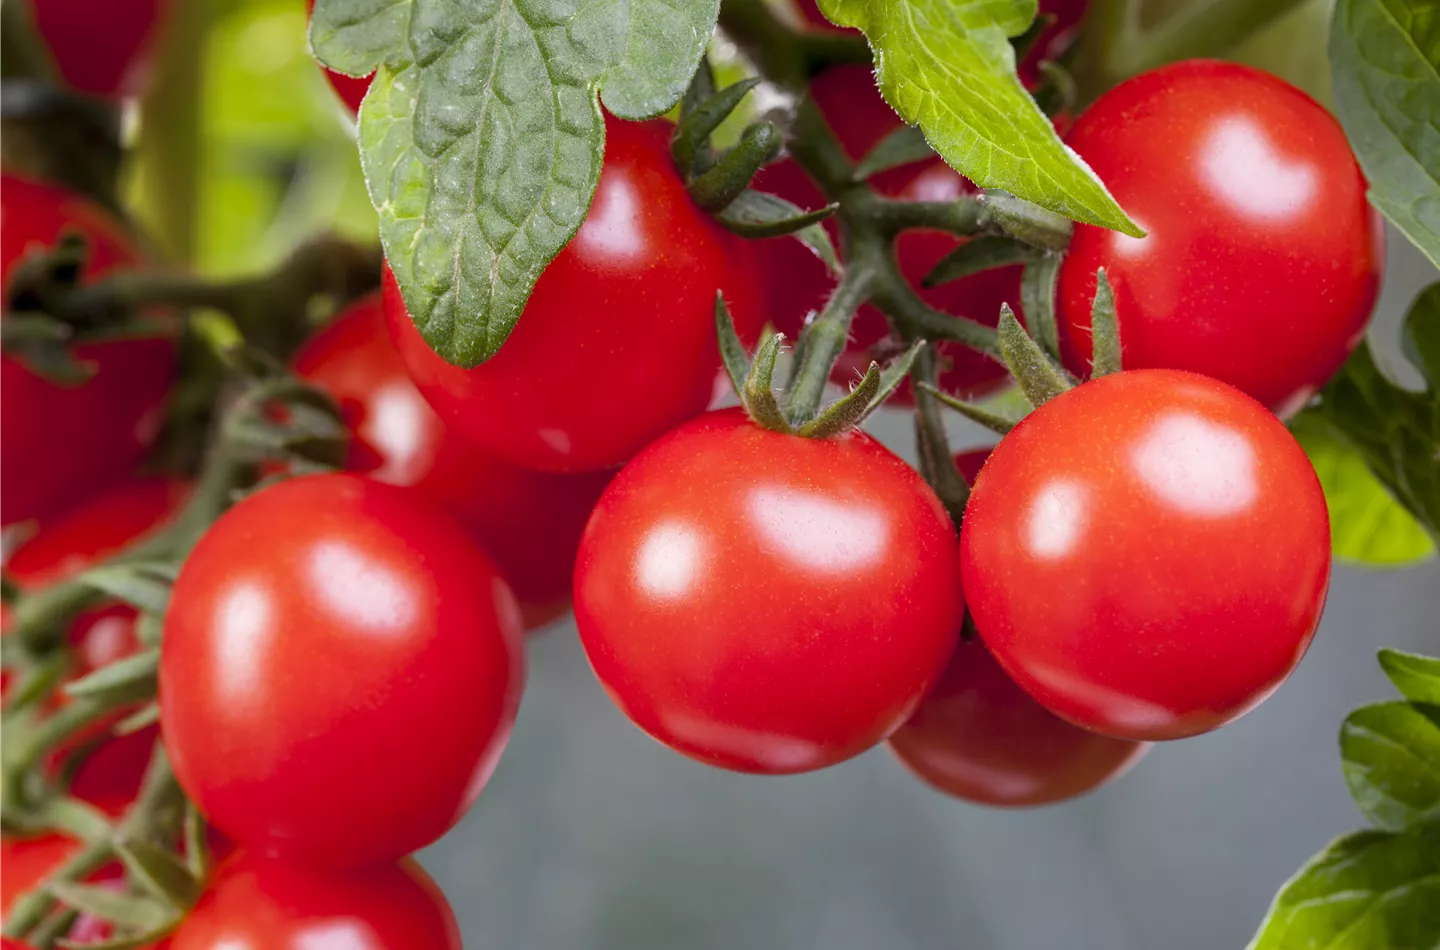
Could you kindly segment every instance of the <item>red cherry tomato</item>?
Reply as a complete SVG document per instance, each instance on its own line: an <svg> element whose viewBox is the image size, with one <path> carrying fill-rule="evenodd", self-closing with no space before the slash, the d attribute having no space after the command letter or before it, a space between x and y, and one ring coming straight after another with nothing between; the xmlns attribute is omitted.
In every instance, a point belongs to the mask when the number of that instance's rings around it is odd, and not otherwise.
<svg viewBox="0 0 1440 950"><path fill-rule="evenodd" d="M1242 393L1206 377L1170 370L1140 370L1102 377L1063 394L1029 415L1001 441L979 474L966 511L960 547L964 586L977 628L1003 668L1042 705L1081 727L1126 739L1175 739L1218 728L1261 703L1298 664L1318 624L1327 591L1330 556L1328 513L1318 480L1303 451L1276 417Z"/></svg>
<svg viewBox="0 0 1440 950"><path fill-rule="evenodd" d="M171 950L460 950L461 941L454 915L442 892L413 860L344 872L322 872L242 853L219 868L216 878L170 940ZM367 833L372 829L356 829L357 833Z"/></svg>
<svg viewBox="0 0 1440 950"><path fill-rule="evenodd" d="M370 76L356 78L332 71L322 65L321 68L330 84L340 99L352 114L357 113L373 79L373 72ZM313 14L315 0L307 0L307 12Z"/></svg>
<svg viewBox="0 0 1440 950"><path fill-rule="evenodd" d="M954 647L963 609L950 523L932 492L912 469L862 432L822 441L773 433L753 425L740 410L725 410L694 420L653 444L621 471L599 502L582 541L575 579L575 609L582 642L599 679L619 706L646 732L678 751L712 765L748 772L793 773L830 766L872 747L902 724L936 678Z"/></svg>
<svg viewBox="0 0 1440 950"><path fill-rule="evenodd" d="M108 98L116 98L141 91L151 52L160 32L158 28L168 5L164 0L29 0L36 28L45 42L62 78L78 92Z"/></svg>
<svg viewBox="0 0 1440 950"><path fill-rule="evenodd" d="M1126 368L1169 367L1203 373L1241 389L1283 415L1296 410L1338 369L1363 334L1378 295L1383 263L1383 227L1366 200L1366 183L1339 124L1305 93L1268 74L1235 64L1193 60L1158 69L1117 86L1084 112L1067 139L1149 236L1139 240L1101 228L1078 226L1060 275L1059 308L1071 368L1082 373L1090 362L1090 318L1097 268L1104 266L1114 288Z"/></svg>
<svg viewBox="0 0 1440 950"><path fill-rule="evenodd" d="M752 335L760 319L748 254L734 249L738 239L721 231L690 199L669 157L667 122L630 123L608 120L605 163L589 214L576 236L543 273L512 335L494 358L470 371L453 366L434 353L412 325L388 267L384 278L387 323L413 380L454 430L501 458L527 468L575 472L617 467L666 430L706 409L719 363L713 314L716 290L723 290L737 325Z"/></svg>
<svg viewBox="0 0 1440 950"><path fill-rule="evenodd" d="M872 72L865 66L839 66L823 72L812 82L811 93L847 152L857 160L903 123L879 95ZM764 241L757 255L766 292L768 320L792 338L798 335L808 312L822 308L835 283L823 263L792 237ZM1024 321L1020 305L1020 266L989 271L920 292L923 299L939 310L967 317L992 327L998 324L1001 304L1008 303ZM884 195L910 201L952 201L974 193L973 185L936 158L924 163L887 171L869 180ZM940 343L939 349L944 366L939 383L943 389L971 399L986 394L1000 386L1008 376L1000 363L957 343ZM883 362L894 354L887 351L888 321L877 309L866 305L854 316L849 344L835 368L834 381L847 385L863 375L872 360ZM895 249L902 274L915 286L945 256L964 242L939 231L910 231L899 236ZM824 205L823 195L794 162L787 160L764 169L755 186L808 209ZM905 404L914 401L908 381L892 398Z"/></svg>
<svg viewBox="0 0 1440 950"><path fill-rule="evenodd" d="M611 473L553 474L522 469L499 460L451 433L410 380L386 332L378 294L357 303L309 341L296 358L296 372L326 389L339 402L344 419L356 433L347 467L387 483L414 486L447 509L496 562L517 596L529 629L541 627L568 609L576 549L586 521Z"/></svg>
<svg viewBox="0 0 1440 950"><path fill-rule="evenodd" d="M392 860L432 842L455 822L479 794L508 737L524 681L518 610L506 583L458 525L416 491L348 475L320 475L288 480L251 495L217 520L182 566L167 612L161 662L161 726L180 783L210 821L244 847L338 867Z"/></svg>
<svg viewBox="0 0 1440 950"><path fill-rule="evenodd" d="M1084 794L1121 775L1148 750L1149 744L1090 733L1052 714L1024 692L1004 672L982 644L961 644L938 683L913 715L888 741L903 763L923 781L947 794L981 804L999 806L1031 806L1055 803Z"/></svg>
<svg viewBox="0 0 1440 950"><path fill-rule="evenodd" d="M134 468L158 434L163 402L175 372L173 344L165 338L134 338L77 346L75 358L94 367L94 376L78 386L60 386L46 381L13 356L0 356L0 457L5 458L4 482L0 489L0 524L13 524L59 511L90 492L124 479ZM90 281L137 263L137 254L120 228L97 207L61 189L6 174L0 177L0 283L8 296L12 272L24 255L51 247L64 232L74 231L87 239L90 251L84 278Z"/></svg>

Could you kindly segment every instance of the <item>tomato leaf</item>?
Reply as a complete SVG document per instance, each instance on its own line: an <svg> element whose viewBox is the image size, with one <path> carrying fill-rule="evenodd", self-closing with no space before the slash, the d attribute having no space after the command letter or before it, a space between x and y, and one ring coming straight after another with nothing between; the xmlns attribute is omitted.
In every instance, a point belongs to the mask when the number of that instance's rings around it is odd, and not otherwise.
<svg viewBox="0 0 1440 950"><path fill-rule="evenodd" d="M1248 950L1431 950L1440 931L1440 827L1428 823L1399 834L1370 830L1354 833L1336 840L1296 874L1276 896L1265 921Z"/></svg>
<svg viewBox="0 0 1440 950"><path fill-rule="evenodd" d="M1381 649L1378 657L1381 667L1402 695L1412 702L1440 705L1440 659L1405 652L1393 649Z"/></svg>
<svg viewBox="0 0 1440 950"><path fill-rule="evenodd" d="M151 649L112 662L66 685L65 693L73 698L86 697L115 697L116 703L128 698L136 701L154 697L157 688L159 657L159 649Z"/></svg>
<svg viewBox="0 0 1440 950"><path fill-rule="evenodd" d="M990 269L1028 263L1036 254L1035 250L1027 244L1006 236L986 235L967 240L939 261L922 280L922 287L933 287L964 278Z"/></svg>
<svg viewBox="0 0 1440 950"><path fill-rule="evenodd" d="M1311 411L1300 414L1291 421L1291 430L1307 453L1319 479L1326 498L1330 520L1333 553L1340 560L1371 567L1397 567L1409 565L1435 556L1435 544L1411 514L1390 493L1371 471L1361 455L1333 432L1321 414Z"/></svg>
<svg viewBox="0 0 1440 950"><path fill-rule="evenodd" d="M132 878L145 891L157 899L179 910L189 909L200 896L203 884L196 879L178 856L141 840L117 841L113 843L116 852Z"/></svg>
<svg viewBox="0 0 1440 950"><path fill-rule="evenodd" d="M864 157L854 170L855 180L864 180L880 172L903 166L931 158L934 154L921 129L906 125L892 132L875 145Z"/></svg>
<svg viewBox="0 0 1440 950"><path fill-rule="evenodd" d="M1363 813L1379 828L1396 832L1440 815L1440 706L1398 701L1364 706L1352 712L1341 727L1340 742L1344 774L1353 797Z"/></svg>
<svg viewBox="0 0 1440 950"><path fill-rule="evenodd" d="M833 23L862 29L874 51L879 85L884 96L906 121L920 127L929 143L950 165L983 188L999 188L1072 219L1122 231L1135 237L1143 235L1086 165L1064 146L1055 130L1016 77L1014 49L1008 40L1025 32L1037 14L1034 0L819 0L822 11Z"/></svg>
<svg viewBox="0 0 1440 950"><path fill-rule="evenodd" d="M318 0L311 26L311 44L325 65L355 76L379 69L360 112L360 154L372 202L379 213L381 240L409 310L426 341L446 360L471 367L493 356L512 330L542 270L575 234L587 211L603 163L604 123L599 102L622 120L659 116L681 100L714 28L720 0L583 0L568 14L538 0Z"/></svg>
<svg viewBox="0 0 1440 950"><path fill-rule="evenodd" d="M60 901L74 909L99 919L130 927L153 930L174 919L173 911L158 901L100 885L90 885L67 881L53 881L46 888Z"/></svg>
<svg viewBox="0 0 1440 950"><path fill-rule="evenodd" d="M1435 116L1440 113L1440 19L1433 15L1433 0L1338 0L1333 16L1329 49L1338 115L1369 181L1371 202L1436 264L1440 267L1440 148L1435 135Z"/></svg>

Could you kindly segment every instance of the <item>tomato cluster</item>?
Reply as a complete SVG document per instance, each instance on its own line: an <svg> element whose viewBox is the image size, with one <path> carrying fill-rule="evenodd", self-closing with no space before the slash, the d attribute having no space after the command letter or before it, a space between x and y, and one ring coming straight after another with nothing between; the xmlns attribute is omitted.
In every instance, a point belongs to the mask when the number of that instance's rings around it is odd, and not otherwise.
<svg viewBox="0 0 1440 950"><path fill-rule="evenodd" d="M1144 230L1144 239L1079 225L1062 268L1056 304L1066 365L1076 379L1090 375L1091 309L1100 267L1113 285L1125 370L1087 380L1042 403L991 449L955 457L971 490L961 518L906 461L856 428L813 439L741 408L706 411L721 362L713 306L718 291L747 343L766 321L793 337L833 291L836 278L793 238L743 242L698 207L671 157L669 123L607 120L605 161L586 221L540 277L512 334L492 360L461 369L430 349L386 263L377 293L352 302L293 355L293 375L329 397L350 438L343 470L311 475L264 464L187 552L171 589L159 641L159 734L179 784L215 832L236 846L167 944L172 950L307 948L318 939L363 949L460 946L449 904L408 855L441 837L475 803L503 752L524 690L524 638L570 608L594 673L622 712L662 744L713 767L780 775L830 767L885 743L918 778L951 796L992 806L1032 806L1081 796L1127 770L1153 743L1219 729L1261 703L1297 666L1321 618L1330 568L1329 523L1317 476L1280 419L1327 381L1363 332L1381 282L1381 235L1344 135L1321 107L1279 80L1240 66L1196 61L1159 69L1115 88L1080 117L1067 137ZM40 591L167 531L196 486L140 473L175 377L175 345L163 313L147 333L83 340L72 351L89 375L62 385L18 350L0 359L5 526L29 526L5 570L20 591ZM64 189L6 173L0 274L9 306L18 274L70 232L86 241L82 285L144 265L123 227ZM157 747L155 727L113 736L122 711L45 761L76 798L114 816L133 803ZM966 238L921 229L896 236L895 267L931 307L993 326L1020 298L1021 267L1001 267L928 289L921 279ZM843 65L816 74L809 90L841 148L857 161L900 126L865 66ZM157 645L133 607L107 600L71 620L65 648L71 680ZM51 834L0 840L0 914L83 846ZM972 184L935 157L874 175L869 185L895 201L951 202L974 194ZM843 384L901 347L885 313L865 303L830 378ZM940 342L939 388L973 399L1006 385L1006 367L955 342ZM1020 69L1027 83L1068 44L1083 3L1052 3L1050 25ZM799 163L785 157L763 169L754 184L807 208L826 200ZM56 40L63 73L78 88L110 95L120 82L71 71ZM81 916L70 939L105 938L109 925ZM369 81L330 77L353 109ZM42 31L66 5L33 0ZM803 19L829 30L813 3L800 4ZM101 885L122 875L108 863L89 879Z"/></svg>

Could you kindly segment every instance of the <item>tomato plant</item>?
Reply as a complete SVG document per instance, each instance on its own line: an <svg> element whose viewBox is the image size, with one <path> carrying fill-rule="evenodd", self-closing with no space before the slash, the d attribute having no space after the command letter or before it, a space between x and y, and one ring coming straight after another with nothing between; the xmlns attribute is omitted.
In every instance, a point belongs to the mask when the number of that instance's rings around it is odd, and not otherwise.
<svg viewBox="0 0 1440 950"><path fill-rule="evenodd" d="M719 360L712 316L716 290L723 291L740 324L753 327L758 319L749 257L690 200L669 157L667 124L608 122L605 165L588 218L572 241L543 274L519 324L497 357L469 371L447 363L428 348L409 318L391 272L385 277L385 310L390 331L413 379L448 425L502 459L530 468L572 472L615 468L672 426L701 412L708 405Z"/></svg>
<svg viewBox="0 0 1440 950"><path fill-rule="evenodd" d="M306 343L295 359L295 370L336 397L345 421L355 432L346 468L387 483L413 486L445 507L495 561L518 598L528 628L538 628L567 610L576 549L587 518L609 479L609 473L555 474L517 468L468 443L444 424L410 380L386 332L378 295L361 300Z"/></svg>
<svg viewBox="0 0 1440 950"><path fill-rule="evenodd" d="M1362 336L1377 299L1383 264L1383 227L1366 200L1367 184L1338 123L1306 94L1257 69L1218 62L1192 61L1149 72L1111 90L1082 115L1067 139L1149 234L1144 240L1081 225L1060 273L1059 304L1072 369L1082 373L1090 357L1089 324L1097 268L1104 267L1113 287L1127 368L1174 368L1203 373L1240 388L1283 415L1296 411L1336 372Z"/></svg>
<svg viewBox="0 0 1440 950"><path fill-rule="evenodd" d="M462 944L453 912L442 893L413 859L338 873L321 872L243 852L222 865L199 903L170 940L170 950L305 950L322 945L355 950L459 950Z"/></svg>
<svg viewBox="0 0 1440 950"><path fill-rule="evenodd" d="M150 52L159 38L168 4L165 0L29 0L30 12L62 78L77 91L89 95L112 98L139 91L149 66Z"/></svg>
<svg viewBox="0 0 1440 950"><path fill-rule="evenodd" d="M951 528L932 492L906 464L860 432L825 442L769 432L754 425L737 409L703 415L652 445L624 469L603 495L582 541L575 579L575 608L582 641L599 678L617 704L651 736L700 761L741 771L779 773L806 771L840 762L878 743L903 722L935 679L954 644L962 608Z"/></svg>
<svg viewBox="0 0 1440 950"><path fill-rule="evenodd" d="M326 865L353 865L395 859L434 840L459 818L477 796L507 740L523 682L518 610L504 580L458 525L412 490L347 475L316 475L280 483L248 497L216 522L184 563L166 615L161 662L161 726L180 782L210 820L243 847L282 853Z"/></svg>
<svg viewBox="0 0 1440 950"><path fill-rule="evenodd" d="M1137 370L1096 379L1052 400L1026 418L998 445L977 478L961 534L961 562L967 599L981 636L1005 670L1046 708L1080 726L1125 739L1175 739L1215 729L1245 713L1269 695L1299 663L1319 620L1329 582L1329 524L1320 485L1302 450L1281 423L1251 398L1206 377L1177 371ZM1036 590L1064 590L1062 597L1032 597Z"/></svg>
<svg viewBox="0 0 1440 950"><path fill-rule="evenodd" d="M0 920L7 916L18 897L40 884L81 849L81 842L56 834L47 834L29 839L0 836ZM68 938L82 944L106 939L111 936L110 927L104 922L82 914L66 931ZM121 866L110 862L88 878L89 882L112 886L121 879Z"/></svg>
<svg viewBox="0 0 1440 950"><path fill-rule="evenodd" d="M61 385L46 379L9 353L0 358L0 453L7 461L0 496L0 522L12 524L56 512L93 490L120 481L132 471L157 435L162 405L174 374L173 346L167 338L151 336L87 343L75 348L75 358L94 372L80 385ZM0 178L0 284L8 298L15 269L26 256L44 250L69 231L80 235L88 242L84 278L91 281L140 262L130 241L102 210L60 188L8 174Z"/></svg>

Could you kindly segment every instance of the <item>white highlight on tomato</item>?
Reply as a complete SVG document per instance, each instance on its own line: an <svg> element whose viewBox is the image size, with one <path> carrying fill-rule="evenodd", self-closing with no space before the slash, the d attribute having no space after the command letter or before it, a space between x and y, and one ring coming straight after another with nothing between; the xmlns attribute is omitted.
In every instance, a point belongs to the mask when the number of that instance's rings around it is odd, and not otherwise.
<svg viewBox="0 0 1440 950"><path fill-rule="evenodd" d="M770 486L755 489L748 498L749 516L763 540L777 549L788 560L820 572L836 573L875 564L889 547L889 525L884 514L865 508L862 503L847 505L788 486Z"/></svg>
<svg viewBox="0 0 1440 950"><path fill-rule="evenodd" d="M1215 194L1251 215L1267 219L1282 219L1300 212L1311 202L1319 185L1319 171L1310 165L1292 160L1277 150L1265 129L1249 117L1236 116L1215 124L1201 145L1198 165L1207 185Z"/></svg>
<svg viewBox="0 0 1440 950"><path fill-rule="evenodd" d="M1217 517L1235 514L1253 505L1259 493L1257 462L1253 448L1243 434L1190 412L1172 412L1158 419L1132 451L1131 465L1145 488L1171 506L1185 513L1206 517Z"/></svg>
<svg viewBox="0 0 1440 950"><path fill-rule="evenodd" d="M638 551L635 566L636 577L640 586L653 595L664 598L679 597L689 592L697 576L704 542L694 527L682 522L672 521L659 524L647 534Z"/></svg>
<svg viewBox="0 0 1440 950"><path fill-rule="evenodd" d="M1072 551L1086 525L1088 493L1084 484L1068 479L1057 479L1045 484L1032 499L1026 520L1026 541L1029 551L1038 557L1056 559L1064 557Z"/></svg>
<svg viewBox="0 0 1440 950"><path fill-rule="evenodd" d="M316 544L310 551L305 568L311 575L311 585L325 610L360 629L381 633L406 631L415 619L417 605L409 595L406 584L394 576L392 567L374 560L358 549L342 541L326 540Z"/></svg>

